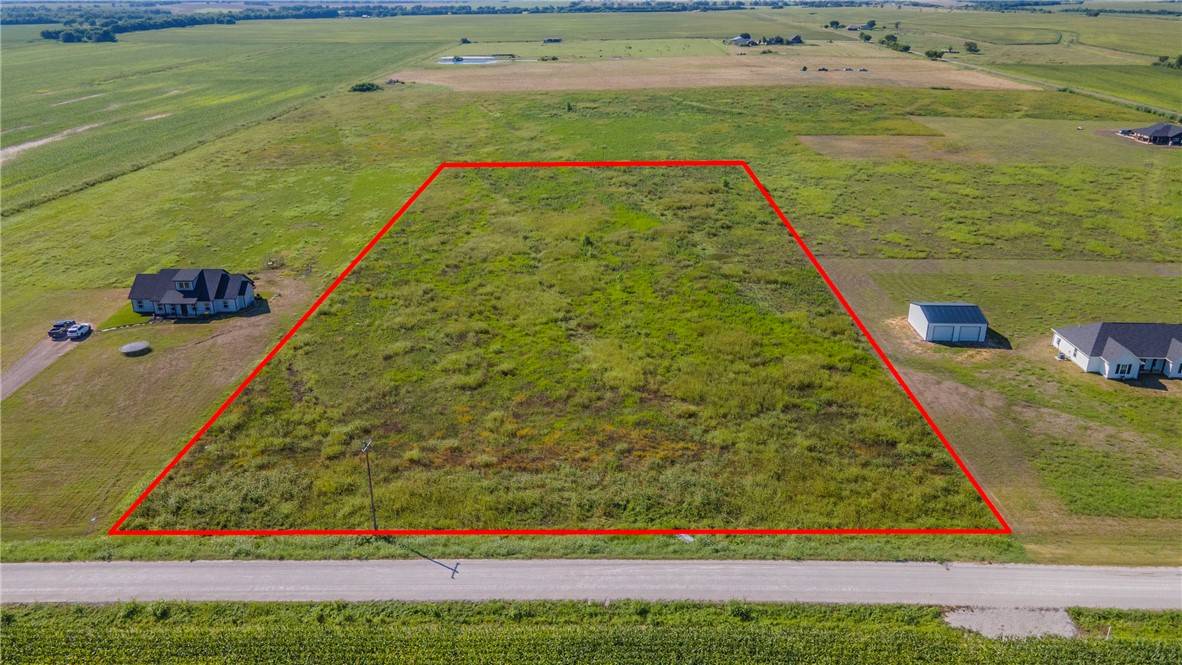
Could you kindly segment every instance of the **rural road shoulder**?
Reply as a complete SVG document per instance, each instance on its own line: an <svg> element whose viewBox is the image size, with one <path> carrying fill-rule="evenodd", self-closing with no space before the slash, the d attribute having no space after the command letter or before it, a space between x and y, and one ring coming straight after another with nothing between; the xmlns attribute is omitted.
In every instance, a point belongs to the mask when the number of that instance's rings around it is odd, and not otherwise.
<svg viewBox="0 0 1182 665"><path fill-rule="evenodd" d="M557 560L464 560L455 579L443 568L422 560L384 560L376 561L238 561L26 563L0 564L0 602L107 602L156 599L265 601L384 600L426 601L512 599L625 599L721 601L730 600L844 603L895 603L1018 608L1091 607L1141 609L1182 609L1182 568L1130 568L1063 566L865 562L663 561Z"/></svg>
<svg viewBox="0 0 1182 665"><path fill-rule="evenodd" d="M76 346L78 342L66 340L41 339L28 353L12 364L12 366L0 376L0 400L5 399L67 352Z"/></svg>

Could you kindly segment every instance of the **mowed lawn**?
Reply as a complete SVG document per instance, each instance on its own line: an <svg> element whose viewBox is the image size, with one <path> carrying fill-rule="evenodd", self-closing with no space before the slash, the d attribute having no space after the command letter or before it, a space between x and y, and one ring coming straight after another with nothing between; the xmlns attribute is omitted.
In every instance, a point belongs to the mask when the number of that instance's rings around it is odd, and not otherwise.
<svg viewBox="0 0 1182 665"><path fill-rule="evenodd" d="M1160 107L1182 113L1182 70L1144 65L1061 65L1005 64L998 67L1019 74L1062 84L1069 87L1078 87ZM1182 23L1178 29L1182 33Z"/></svg>
<svg viewBox="0 0 1182 665"><path fill-rule="evenodd" d="M131 529L348 529L369 525L367 484L357 455L370 439L379 525L397 529L638 529L991 528L999 524L743 172L737 168L709 169L504 170L447 172L432 186L139 508L126 525Z"/></svg>

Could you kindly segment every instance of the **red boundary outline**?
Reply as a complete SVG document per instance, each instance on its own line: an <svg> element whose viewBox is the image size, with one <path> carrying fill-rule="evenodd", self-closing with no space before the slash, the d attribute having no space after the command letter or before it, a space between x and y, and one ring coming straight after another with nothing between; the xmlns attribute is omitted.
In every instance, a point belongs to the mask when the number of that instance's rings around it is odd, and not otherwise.
<svg viewBox="0 0 1182 665"><path fill-rule="evenodd" d="M679 534L712 535L964 535L1011 534L1012 529L899 373L747 162L742 160L664 160L656 161L518 162L444 162L438 166L301 317L170 462L109 529L108 535L148 536L177 535L276 536L291 535L382 535L399 536L422 535L674 535ZM121 526L242 392L420 196L445 169L525 168L661 167L742 167L841 304L991 511L1000 524L1000 528L952 529L481 529L459 530L379 530L365 529L313 530L120 530Z"/></svg>

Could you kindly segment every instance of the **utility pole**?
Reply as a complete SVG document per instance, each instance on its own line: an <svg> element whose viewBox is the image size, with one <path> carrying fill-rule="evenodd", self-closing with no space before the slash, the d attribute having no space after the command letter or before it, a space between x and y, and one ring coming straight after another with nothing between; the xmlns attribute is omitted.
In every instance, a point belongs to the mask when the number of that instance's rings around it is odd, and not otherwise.
<svg viewBox="0 0 1182 665"><path fill-rule="evenodd" d="M371 466L368 453L372 443L372 439L366 439L362 451L365 455L370 502L371 504L371 514L374 532L379 530L376 514L376 506L373 487Z"/></svg>

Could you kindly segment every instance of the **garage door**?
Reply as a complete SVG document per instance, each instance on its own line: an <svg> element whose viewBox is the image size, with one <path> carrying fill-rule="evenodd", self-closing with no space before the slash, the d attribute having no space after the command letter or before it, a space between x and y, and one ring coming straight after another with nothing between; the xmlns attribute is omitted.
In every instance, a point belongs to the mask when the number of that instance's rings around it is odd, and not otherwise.
<svg viewBox="0 0 1182 665"><path fill-rule="evenodd" d="M953 341L954 339L955 326L939 325L934 325L932 328L932 341Z"/></svg>
<svg viewBox="0 0 1182 665"><path fill-rule="evenodd" d="M982 331L980 326L961 326L958 330L958 336L957 341L975 342L980 340Z"/></svg>

